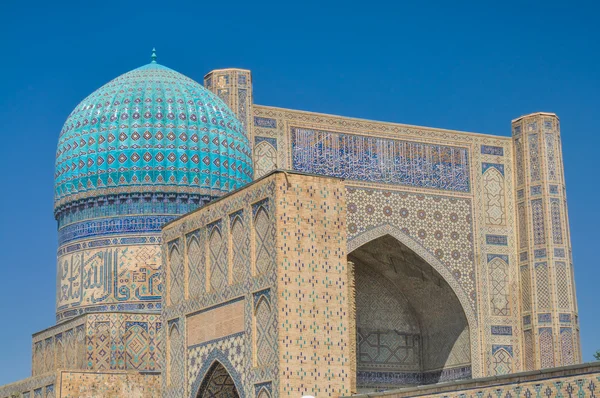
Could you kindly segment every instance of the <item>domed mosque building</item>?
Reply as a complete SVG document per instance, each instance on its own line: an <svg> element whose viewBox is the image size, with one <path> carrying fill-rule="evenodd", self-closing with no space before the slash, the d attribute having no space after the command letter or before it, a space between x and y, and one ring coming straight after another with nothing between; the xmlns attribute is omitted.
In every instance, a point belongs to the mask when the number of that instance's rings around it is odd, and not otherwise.
<svg viewBox="0 0 600 398"><path fill-rule="evenodd" d="M162 225L252 181L253 175L250 145L246 130L227 105L217 96L189 78L157 63L154 55L151 63L120 76L98 89L79 104L68 118L60 134L56 156L55 179L55 217L58 222L58 264L57 323L86 313L126 312L160 313L163 284L160 274L160 234ZM157 367L148 365L147 370Z"/></svg>
<svg viewBox="0 0 600 398"><path fill-rule="evenodd" d="M506 137L366 120L253 104L251 71L240 69L219 69L206 74L203 85L156 62L155 52L150 63L114 79L84 99L69 116L59 136L56 154L54 215L58 224L56 325L32 335L32 377L0 388L0 397L221 397L262 398L339 397L384 390L393 397L434 396L455 398L539 394L569 395L583 384L591 386L581 396L597 394L600 365L582 365L577 308L558 116L543 111L513 119Z"/></svg>

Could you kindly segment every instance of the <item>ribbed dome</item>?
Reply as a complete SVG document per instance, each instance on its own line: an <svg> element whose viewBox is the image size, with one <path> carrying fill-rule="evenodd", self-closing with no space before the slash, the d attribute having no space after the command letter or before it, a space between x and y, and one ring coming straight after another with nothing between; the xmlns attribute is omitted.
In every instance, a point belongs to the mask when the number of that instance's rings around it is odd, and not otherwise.
<svg viewBox="0 0 600 398"><path fill-rule="evenodd" d="M202 194L208 197L217 197L252 181L251 152L246 132L231 110L215 95L196 82L177 72L154 62L122 75L98 89L79 104L68 118L60 134L56 157L55 182L55 213L58 218L63 206L73 206L72 202L99 196L149 192Z"/></svg>

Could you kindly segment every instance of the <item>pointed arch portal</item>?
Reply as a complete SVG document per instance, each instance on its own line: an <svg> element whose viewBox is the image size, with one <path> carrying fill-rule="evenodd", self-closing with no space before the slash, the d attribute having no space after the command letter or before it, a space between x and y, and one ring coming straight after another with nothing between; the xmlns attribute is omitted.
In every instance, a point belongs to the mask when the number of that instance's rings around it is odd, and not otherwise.
<svg viewBox="0 0 600 398"><path fill-rule="evenodd" d="M471 377L471 349L470 306L465 308L464 297L459 298L455 290L456 286L450 286L448 278L439 272L441 263L433 266L406 244L402 236L392 236L389 231L376 234L372 230L368 238L360 236L349 242L348 260L354 264L356 297L357 387L359 392L363 392L434 383Z"/></svg>
<svg viewBox="0 0 600 398"><path fill-rule="evenodd" d="M215 361L206 374L200 386L197 398L239 398L239 395L233 379L224 366L220 362Z"/></svg>

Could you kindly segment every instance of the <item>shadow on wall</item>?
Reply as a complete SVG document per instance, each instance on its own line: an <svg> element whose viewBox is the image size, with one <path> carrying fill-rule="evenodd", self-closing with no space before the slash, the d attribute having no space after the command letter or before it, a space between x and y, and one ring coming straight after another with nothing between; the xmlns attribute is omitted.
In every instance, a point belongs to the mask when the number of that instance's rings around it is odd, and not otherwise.
<svg viewBox="0 0 600 398"><path fill-rule="evenodd" d="M357 390L361 392L434 383L471 377L471 362L469 326L461 304L450 286L434 268L405 245L390 235L384 235L361 246L348 255L348 260L355 264L357 345Z"/></svg>

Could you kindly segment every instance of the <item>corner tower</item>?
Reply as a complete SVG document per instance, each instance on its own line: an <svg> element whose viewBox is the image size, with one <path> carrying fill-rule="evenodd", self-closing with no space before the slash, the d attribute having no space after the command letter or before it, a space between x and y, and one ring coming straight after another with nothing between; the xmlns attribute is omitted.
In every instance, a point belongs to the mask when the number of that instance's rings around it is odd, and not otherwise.
<svg viewBox="0 0 600 398"><path fill-rule="evenodd" d="M579 331L568 221L559 120L554 113L535 113L512 120L512 130L516 169L516 195L518 227L518 252L520 275L523 336L524 370L530 370L575 364L581 362Z"/></svg>
<svg viewBox="0 0 600 398"><path fill-rule="evenodd" d="M204 86L209 90L216 94L235 113L242 124L247 134L248 138L252 144L252 130L251 125L253 99L252 84L252 78L250 70L234 68L213 70L204 76Z"/></svg>

